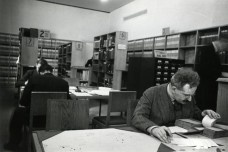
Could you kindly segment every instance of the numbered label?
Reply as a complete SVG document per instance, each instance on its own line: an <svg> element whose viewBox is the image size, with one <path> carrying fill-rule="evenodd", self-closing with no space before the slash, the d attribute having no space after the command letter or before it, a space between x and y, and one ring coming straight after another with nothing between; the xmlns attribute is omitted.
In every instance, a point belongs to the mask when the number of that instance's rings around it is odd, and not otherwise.
<svg viewBox="0 0 228 152"><path fill-rule="evenodd" d="M46 30L39 30L39 38L50 39L50 31Z"/></svg>
<svg viewBox="0 0 228 152"><path fill-rule="evenodd" d="M35 46L34 45L34 38L28 37L26 39L26 46L31 47Z"/></svg>

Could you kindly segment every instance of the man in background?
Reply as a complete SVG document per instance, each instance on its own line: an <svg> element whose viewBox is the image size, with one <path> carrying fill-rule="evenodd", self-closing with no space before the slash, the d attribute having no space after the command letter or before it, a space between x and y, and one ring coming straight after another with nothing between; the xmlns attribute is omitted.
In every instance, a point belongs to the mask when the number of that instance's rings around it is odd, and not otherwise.
<svg viewBox="0 0 228 152"><path fill-rule="evenodd" d="M39 74L39 68L44 65L47 65L48 64L46 60L42 58L41 58L37 60L36 64L35 69L26 71L26 72L18 82L17 81L15 85L16 87L25 86L27 84L29 79L33 76L35 76Z"/></svg>
<svg viewBox="0 0 228 152"><path fill-rule="evenodd" d="M69 87L68 83L64 80L60 78L53 75L52 72L53 68L49 65L48 64L40 66L39 70L40 74L37 75L30 78L27 85L26 85L21 98L19 102L21 104L14 111L14 112L11 118L9 131L10 133L9 141L8 143L4 145L4 148L8 150L15 150L20 148L19 146L21 142L22 138L23 132L22 130L24 125L29 124L29 115L31 100L31 95L32 91L46 91L63 92L67 92L68 96L68 98L70 98L69 93ZM40 123L45 123L45 121L42 117Z"/></svg>

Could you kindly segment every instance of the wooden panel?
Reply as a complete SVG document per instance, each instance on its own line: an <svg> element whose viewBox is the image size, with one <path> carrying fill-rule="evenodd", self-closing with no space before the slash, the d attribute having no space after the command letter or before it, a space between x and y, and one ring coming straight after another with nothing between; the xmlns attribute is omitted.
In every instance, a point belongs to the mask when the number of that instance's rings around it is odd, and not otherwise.
<svg viewBox="0 0 228 152"><path fill-rule="evenodd" d="M217 107L216 111L221 115L221 121L228 123L228 109L227 111L228 107L228 83L220 82L219 83L218 91L217 100Z"/></svg>
<svg viewBox="0 0 228 152"><path fill-rule="evenodd" d="M49 130L60 130L79 129L87 129L89 125L89 101L87 100L65 100L61 99L59 100L48 100L47 111L47 116L46 129Z"/></svg>
<svg viewBox="0 0 228 152"><path fill-rule="evenodd" d="M115 63L114 68L116 70L126 70L126 64L127 54L127 50L116 50L115 53L115 61L114 65Z"/></svg>
<svg viewBox="0 0 228 152"><path fill-rule="evenodd" d="M136 99L136 91L114 91L109 93L109 97L108 110L110 110L110 112L119 112L123 111L122 112L127 110L127 106L128 100Z"/></svg>
<svg viewBox="0 0 228 152"><path fill-rule="evenodd" d="M31 103L30 114L35 115L46 115L47 104L47 100L50 99L66 99L67 97L67 93L65 92L32 92L31 99Z"/></svg>

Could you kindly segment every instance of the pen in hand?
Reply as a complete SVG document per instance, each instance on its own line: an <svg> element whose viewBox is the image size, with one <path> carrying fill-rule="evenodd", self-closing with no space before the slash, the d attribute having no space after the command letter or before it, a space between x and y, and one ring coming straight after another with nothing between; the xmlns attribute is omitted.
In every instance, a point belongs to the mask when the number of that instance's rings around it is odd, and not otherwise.
<svg viewBox="0 0 228 152"><path fill-rule="evenodd" d="M164 126L160 126L160 127L153 128L152 130L152 134L156 137L163 142L168 143L170 143L172 138L172 134L168 127Z"/></svg>

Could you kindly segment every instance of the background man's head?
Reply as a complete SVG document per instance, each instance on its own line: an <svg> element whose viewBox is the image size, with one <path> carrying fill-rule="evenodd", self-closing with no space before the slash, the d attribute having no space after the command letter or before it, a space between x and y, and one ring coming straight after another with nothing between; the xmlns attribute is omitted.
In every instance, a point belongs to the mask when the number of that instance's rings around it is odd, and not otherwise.
<svg viewBox="0 0 228 152"><path fill-rule="evenodd" d="M48 64L43 64L45 65L40 66L39 71L40 74L42 75L46 73L52 73L53 71L53 67Z"/></svg>
<svg viewBox="0 0 228 152"><path fill-rule="evenodd" d="M41 58L37 60L36 65L36 70L39 71L39 68L43 65L47 65L48 64L46 60L43 58Z"/></svg>

